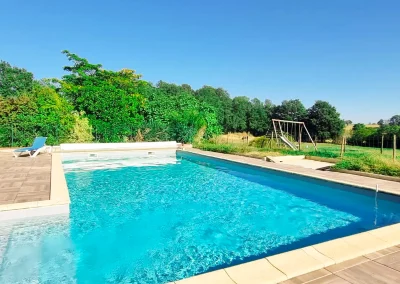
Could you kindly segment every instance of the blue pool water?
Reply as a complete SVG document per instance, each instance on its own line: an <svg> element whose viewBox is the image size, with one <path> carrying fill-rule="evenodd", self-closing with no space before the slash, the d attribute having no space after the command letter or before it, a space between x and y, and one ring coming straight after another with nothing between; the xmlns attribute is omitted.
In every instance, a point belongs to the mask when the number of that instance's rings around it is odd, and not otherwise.
<svg viewBox="0 0 400 284"><path fill-rule="evenodd" d="M71 200L70 216L38 218L27 221L9 223L0 225L0 283L163 283L297 248L395 223L400 221L400 197L350 187L208 158L188 153L173 153L158 159L154 157L143 158L133 157L65 158L64 164Z"/></svg>

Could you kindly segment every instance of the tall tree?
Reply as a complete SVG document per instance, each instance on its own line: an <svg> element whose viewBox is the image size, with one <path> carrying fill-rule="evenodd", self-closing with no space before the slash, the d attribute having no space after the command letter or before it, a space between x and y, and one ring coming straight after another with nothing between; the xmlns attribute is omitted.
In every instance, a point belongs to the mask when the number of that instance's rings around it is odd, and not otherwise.
<svg viewBox="0 0 400 284"><path fill-rule="evenodd" d="M256 98L252 100L251 101L251 106L248 118L248 122L249 130L253 135L257 136L266 134L270 124L270 118L266 108L264 106L262 102Z"/></svg>
<svg viewBox="0 0 400 284"><path fill-rule="evenodd" d="M16 67L13 67L8 63L4 61L0 61L0 96L6 97L17 96L23 93L31 92L33 88L33 74L29 72L24 69Z"/></svg>
<svg viewBox="0 0 400 284"><path fill-rule="evenodd" d="M233 112L232 119L231 130L237 132L242 132L247 131L249 130L248 123L248 116L250 112L251 108L251 104L248 97L242 96L238 97L235 97L232 102L232 114Z"/></svg>
<svg viewBox="0 0 400 284"><path fill-rule="evenodd" d="M395 125L400 126L400 115L394 115L394 116L390 118L389 124L391 125Z"/></svg>
<svg viewBox="0 0 400 284"><path fill-rule="evenodd" d="M292 121L305 121L307 117L307 111L306 109L299 99L294 99L296 100L284 100L281 105L279 105L274 108L274 116L273 118Z"/></svg>
<svg viewBox="0 0 400 284"><path fill-rule="evenodd" d="M144 103L144 98L136 92L139 84L140 75L136 74L133 70L124 69L118 72L110 71L103 69L100 64L91 64L87 60L67 51L63 51L72 62L72 66L67 66L63 69L71 73L64 76L61 82L61 92L72 101L78 111L84 111L89 119L97 135L103 140L107 142L114 141L120 141L125 138L133 135L143 119L140 110Z"/></svg>
<svg viewBox="0 0 400 284"><path fill-rule="evenodd" d="M216 89L210 86L204 86L196 91L196 97L202 102L206 103L211 106L215 109L217 115L218 123L223 127L223 131L225 132L229 131L231 127L232 117L232 101L230 97L228 92L221 88Z"/></svg>
<svg viewBox="0 0 400 284"><path fill-rule="evenodd" d="M343 120L340 118L340 114L335 110L337 109L327 102L318 100L308 111L308 118L307 125L310 131L320 139L323 140L337 138L343 133L345 124Z"/></svg>

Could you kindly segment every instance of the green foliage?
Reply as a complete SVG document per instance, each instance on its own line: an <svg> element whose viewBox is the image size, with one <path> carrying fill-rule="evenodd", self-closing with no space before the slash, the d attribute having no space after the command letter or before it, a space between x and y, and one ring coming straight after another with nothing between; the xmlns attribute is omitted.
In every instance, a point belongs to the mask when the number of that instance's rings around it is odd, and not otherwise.
<svg viewBox="0 0 400 284"><path fill-rule="evenodd" d="M250 110L248 116L248 124L249 130L252 134L257 136L261 135L266 134L270 127L271 122L270 124L271 119L270 114L261 101L255 98L251 102Z"/></svg>
<svg viewBox="0 0 400 284"><path fill-rule="evenodd" d="M31 92L33 87L33 74L23 69L17 67L13 67L8 63L4 61L0 61L0 97L16 97L24 93Z"/></svg>
<svg viewBox="0 0 400 284"><path fill-rule="evenodd" d="M203 143L196 145L196 147L202 150L208 151L219 152L219 153L232 154L244 153L246 148L245 146L239 146L231 144L217 144L209 143L205 142L207 143Z"/></svg>
<svg viewBox="0 0 400 284"><path fill-rule="evenodd" d="M232 111L233 115L232 119L232 123L230 127L231 131L238 132L244 132L249 130L248 123L248 116L251 109L251 104L249 100L249 98L242 96L240 97L235 97L232 102Z"/></svg>
<svg viewBox="0 0 400 284"><path fill-rule="evenodd" d="M160 141L166 141L170 140L169 130L169 126L165 123L157 120L152 120L150 121L144 121L142 125L140 126L139 130L142 136L143 141L155 142Z"/></svg>
<svg viewBox="0 0 400 284"><path fill-rule="evenodd" d="M312 133L316 136L322 141L329 139L334 139L338 137L343 133L345 125L344 121L340 118L340 114L336 110L336 108L332 106L327 102L323 101L317 101L308 111L308 115L307 126Z"/></svg>
<svg viewBox="0 0 400 284"><path fill-rule="evenodd" d="M192 142L195 136L202 127L206 127L205 138L209 138L221 134L221 127L217 120L217 116L213 107L204 102L200 102L193 94L192 90L186 85L179 86L174 84L170 84L160 81L156 87L149 84L140 86L139 91L144 95L145 101L143 109L144 119L147 121L152 121L162 123L168 126L168 130L169 140L175 140L181 142Z"/></svg>
<svg viewBox="0 0 400 284"><path fill-rule="evenodd" d="M305 121L307 117L307 111L303 104L302 104L300 100L296 99L294 100L284 100L281 105L275 106L274 111L273 118L278 119L293 121Z"/></svg>
<svg viewBox="0 0 400 284"><path fill-rule="evenodd" d="M94 138L92 134L92 128L87 117L84 117L84 113L83 111L79 113L77 112L73 112L74 121L74 125L72 130L68 138L68 142L74 143L91 142L92 142Z"/></svg>
<svg viewBox="0 0 400 284"><path fill-rule="evenodd" d="M391 117L389 121L389 124L393 126L400 126L400 115L396 115L392 117Z"/></svg>
<svg viewBox="0 0 400 284"><path fill-rule="evenodd" d="M199 100L199 101L204 103L214 108L218 124L223 127L223 131L227 132L231 130L232 118L232 101L229 96L228 92L221 88L216 89L209 86L205 86L200 89L196 91L196 96Z"/></svg>
<svg viewBox="0 0 400 284"><path fill-rule="evenodd" d="M372 173L385 175L392 176L400 176L400 162L393 162L383 158L376 156L366 154L356 158L352 157L348 158L345 158L335 165L335 169L343 169L359 171Z"/></svg>
<svg viewBox="0 0 400 284"><path fill-rule="evenodd" d="M67 141L74 124L74 118L72 114L72 106L53 89L39 84L35 84L31 93L26 94L22 94L17 97L8 97L6 98L0 97L0 124L1 126L0 145L9 146L25 146L31 144L35 136L44 136L48 137L46 144L52 145Z"/></svg>
<svg viewBox="0 0 400 284"><path fill-rule="evenodd" d="M273 140L273 139L263 136L262 137L258 137L251 141L249 145L254 147L261 148L269 147L270 148L276 148L276 141Z"/></svg>
<svg viewBox="0 0 400 284"><path fill-rule="evenodd" d="M299 100L283 101L281 105L275 106L268 100L263 103L257 99L251 100L244 96L231 99L228 92L224 89L205 86L195 91L189 84L178 85L160 81L155 85L145 81L134 70L126 69L119 71L106 70L99 64L91 64L88 60L68 51L62 51L71 63L63 69L68 73L60 79L45 79L40 82L34 82L32 74L23 69L14 67L3 61L0 65L0 98L2 121L0 128L0 135L4 138L1 145L8 145L12 125L14 138L21 129L36 129L34 133L48 133L50 143L56 143L63 141L89 141L93 140L102 142L174 140L187 143L195 140L209 139L225 132L248 132L254 135L263 135L271 130L271 117L294 120L302 120L306 118L306 110ZM43 101L43 94L35 98L35 93L44 91L53 94L53 102ZM22 138L16 137L17 144L22 143ZM41 122L37 122L36 116L42 116ZM58 116L61 124L57 125ZM42 103L48 106L43 109ZM27 140L31 141L33 137L28 137ZM59 106L60 100L64 106ZM35 85L41 86L38 90Z"/></svg>
<svg viewBox="0 0 400 284"><path fill-rule="evenodd" d="M85 112L96 133L96 138L101 141L110 142L122 141L136 131L143 120L143 116L139 114L140 109L144 103L144 97L136 92L140 75L135 74L133 70L124 69L118 72L110 71L102 69L100 64L91 64L87 60L67 51L64 51L68 58L74 64L63 69L71 73L64 76L61 82L61 93L72 101L76 110Z"/></svg>

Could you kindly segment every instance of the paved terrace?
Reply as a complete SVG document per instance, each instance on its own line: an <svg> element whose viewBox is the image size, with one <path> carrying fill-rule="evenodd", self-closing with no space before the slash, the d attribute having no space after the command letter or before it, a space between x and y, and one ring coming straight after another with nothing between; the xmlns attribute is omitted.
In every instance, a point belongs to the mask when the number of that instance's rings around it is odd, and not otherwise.
<svg viewBox="0 0 400 284"><path fill-rule="evenodd" d="M313 284L373 284L379 283L396 284L400 283L400 246L395 246L380 251L369 254L338 264L287 280L280 284L300 284L304 283Z"/></svg>
<svg viewBox="0 0 400 284"><path fill-rule="evenodd" d="M50 185L51 163L51 155L46 153L39 154L36 158L32 158L24 156L17 158L14 157L10 150L4 149L0 149L0 205L36 201L49 200L50 196Z"/></svg>
<svg viewBox="0 0 400 284"><path fill-rule="evenodd" d="M278 284L373 284L396 284L400 283L400 246L394 246L379 251L362 256L337 264L289 279ZM174 282L168 284L234 284L267 284L278 283L275 281L271 281L267 278L277 273L266 267L262 270L254 270L251 266L246 266L247 271L235 271L235 267L217 271L213 273L204 274ZM297 268L292 267L293 271Z"/></svg>

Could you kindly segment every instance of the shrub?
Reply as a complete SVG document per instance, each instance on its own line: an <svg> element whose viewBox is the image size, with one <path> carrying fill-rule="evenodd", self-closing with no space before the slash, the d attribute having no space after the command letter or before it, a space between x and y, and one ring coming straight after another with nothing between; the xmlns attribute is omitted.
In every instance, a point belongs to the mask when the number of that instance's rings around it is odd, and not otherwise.
<svg viewBox="0 0 400 284"><path fill-rule="evenodd" d="M202 150L209 151L218 152L222 153L231 154L238 153L238 147L231 144L218 144L206 143L202 143L204 144L200 144L194 145L198 148Z"/></svg>
<svg viewBox="0 0 400 284"><path fill-rule="evenodd" d="M334 168L352 170L379 174L391 176L400 176L400 163L396 161L396 162L391 161L383 158L370 155L364 155L356 158L352 157L347 157L335 165Z"/></svg>
<svg viewBox="0 0 400 284"><path fill-rule="evenodd" d="M84 117L84 113L83 111L79 113L77 112L73 112L74 121L74 125L71 133L68 139L68 142L76 143L89 142L93 141L92 128L89 122L88 118Z"/></svg>
<svg viewBox="0 0 400 284"><path fill-rule="evenodd" d="M264 136L256 138L252 141L251 141L249 145L255 147L259 148L263 148L269 146L271 142L271 139ZM273 141L273 145L277 144L275 142L275 141Z"/></svg>
<svg viewBox="0 0 400 284"><path fill-rule="evenodd" d="M74 119L71 112L73 107L53 89L47 86L36 84L33 89L32 93L24 94L14 97L4 98L0 97L0 125L2 126L0 132L0 146L26 146L31 144L35 136L47 136L47 145L54 145L68 140L74 124Z"/></svg>

